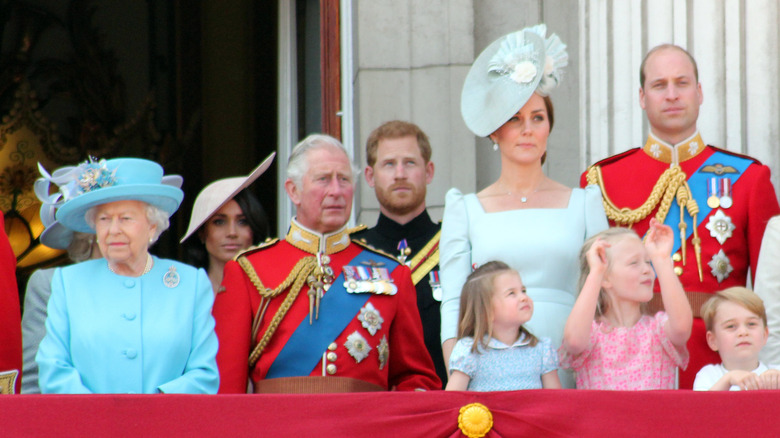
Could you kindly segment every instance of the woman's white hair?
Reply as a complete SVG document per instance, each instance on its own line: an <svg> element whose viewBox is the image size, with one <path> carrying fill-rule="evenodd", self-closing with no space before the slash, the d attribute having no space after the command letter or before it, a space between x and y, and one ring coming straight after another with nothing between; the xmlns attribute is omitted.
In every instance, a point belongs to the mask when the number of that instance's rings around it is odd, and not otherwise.
<svg viewBox="0 0 780 438"><path fill-rule="evenodd" d="M341 142L337 139L331 136L324 134L311 134L304 139L295 146L292 151L289 158L287 168L287 177L294 183L296 187L300 188L303 177L309 169L310 164L306 157L310 151L322 148L333 147L337 148L345 154L350 164L353 180L355 180L359 172L352 161L348 152Z"/></svg>
<svg viewBox="0 0 780 438"><path fill-rule="evenodd" d="M161 209L153 205L145 203L147 219L151 225L156 225L155 231L148 246L154 245L162 233L169 228L170 224L169 217L167 213ZM85 214L85 221L94 231L95 227L95 219L98 205L93 207L89 208Z"/></svg>

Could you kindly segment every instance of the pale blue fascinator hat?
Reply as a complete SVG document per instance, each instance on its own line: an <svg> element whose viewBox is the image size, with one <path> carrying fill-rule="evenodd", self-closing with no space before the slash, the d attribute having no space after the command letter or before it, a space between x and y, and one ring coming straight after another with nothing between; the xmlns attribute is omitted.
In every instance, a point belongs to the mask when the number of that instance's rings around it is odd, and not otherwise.
<svg viewBox="0 0 780 438"><path fill-rule="evenodd" d="M466 125L476 136L487 137L498 129L523 107L534 92L546 97L561 81L562 68L568 64L568 56L565 45L556 34L546 37L546 25L540 24L504 36L491 43L476 59L468 73L463 87L461 99L461 114Z"/></svg>
<svg viewBox="0 0 780 438"><path fill-rule="evenodd" d="M154 206L171 215L178 209L183 198L183 193L180 188L183 181L180 175L163 176L163 167L153 161L136 158L118 158L107 160L90 160L75 167L48 175L43 168L39 166L43 178L40 189L36 185L36 193L40 192L39 199L48 189L48 182L56 182L59 186L59 193L52 195L53 204L58 206L55 216L58 223L71 230L88 233L94 233L93 229L86 223L85 214L92 207L111 202L126 200L138 200Z"/></svg>

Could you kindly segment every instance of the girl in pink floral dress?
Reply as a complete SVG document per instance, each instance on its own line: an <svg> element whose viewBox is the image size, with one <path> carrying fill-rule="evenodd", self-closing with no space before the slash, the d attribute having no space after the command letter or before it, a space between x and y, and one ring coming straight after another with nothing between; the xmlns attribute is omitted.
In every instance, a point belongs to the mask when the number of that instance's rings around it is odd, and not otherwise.
<svg viewBox="0 0 780 438"><path fill-rule="evenodd" d="M679 281L673 270L671 255L674 236L671 228L652 219L644 243L631 229L613 228L601 232L585 242L581 252L580 294L565 325L563 342L560 350L561 366L575 370L577 389L639 390L670 389L675 388L675 367L687 367L688 357L686 343L691 333L692 311ZM644 305L651 300L656 273L658 278L662 300L666 311L660 311L654 315L643 314Z"/></svg>

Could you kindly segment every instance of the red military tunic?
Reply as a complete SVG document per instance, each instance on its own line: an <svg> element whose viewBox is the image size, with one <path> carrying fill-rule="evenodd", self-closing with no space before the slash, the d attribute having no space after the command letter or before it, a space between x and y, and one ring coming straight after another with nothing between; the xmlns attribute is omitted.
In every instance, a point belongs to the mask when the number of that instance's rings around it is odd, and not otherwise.
<svg viewBox="0 0 780 438"><path fill-rule="evenodd" d="M373 308L383 320L372 335L366 324L358 319L359 313L351 317L346 327L327 348L316 352L320 359L308 375L349 377L371 383L386 389L410 390L440 388L441 384L435 373L432 362L423 342L421 321L416 306L416 296L408 268L400 264L390 275L398 290L395 295L371 294L363 308ZM254 344L259 342L289 291L289 287L270 301L256 336L256 342L250 342L253 320L262 299L256 286L237 262L231 261L226 264L223 281L224 291L217 294L213 311L220 346L217 357L220 374L220 393L242 393L246 391L249 358ZM293 220L290 230L285 240L260 247L245 254L265 288L274 289L288 277L296 264L305 257L310 257L319 251L329 255L334 279L342 273L342 268L365 249L351 241L346 229L324 236L303 228ZM308 287L305 283L249 374L253 382L262 381L299 324L309 324L309 306ZM365 358L360 358L354 347L349 347L348 336L358 333L370 348ZM372 252L371 257L375 262L390 261L384 255ZM326 293L346 293L334 285ZM313 325L320 323L319 319L314 319Z"/></svg>
<svg viewBox="0 0 780 438"><path fill-rule="evenodd" d="M16 274L16 259L4 230L4 218L0 213L0 393L20 393L22 360L21 315Z"/></svg>
<svg viewBox="0 0 780 438"><path fill-rule="evenodd" d="M688 180L698 171L705 180L715 177L729 177L733 182L731 197L733 204L728 208L714 207L706 217L699 213L698 236L701 240L701 257L702 281L699 276L693 241L694 235L689 236L685 244L686 264L682 260L682 248L673 255L675 269L686 292L702 292L711 294L732 286L746 286L749 267L754 275L764 229L769 219L780 212L780 208L771 182L769 168L754 159L704 144L697 132L689 139L673 147L650 135L644 148L636 148L603 160L593 165L601 170L602 193L618 208L636 209L648 199L661 174L673 164L678 164ZM699 317L699 308L705 295L692 300L694 315L693 330L688 345L691 359L688 368L680 373L680 388L691 388L696 374L703 365L720 362L718 354L710 349L706 343L704 322ZM701 167L716 151L750 160L746 169L739 174L713 166ZM728 217L734 227L730 236L721 244L707 227L716 214ZM650 218L656 217L659 208L656 204L648 215L632 225L640 236L647 232ZM669 216L666 221L675 233L679 233L677 226L680 220L679 213L675 217ZM583 187L588 184L586 171L579 182ZM725 263L722 256L717 256L722 250L729 262ZM610 224L615 226L615 221L610 217Z"/></svg>

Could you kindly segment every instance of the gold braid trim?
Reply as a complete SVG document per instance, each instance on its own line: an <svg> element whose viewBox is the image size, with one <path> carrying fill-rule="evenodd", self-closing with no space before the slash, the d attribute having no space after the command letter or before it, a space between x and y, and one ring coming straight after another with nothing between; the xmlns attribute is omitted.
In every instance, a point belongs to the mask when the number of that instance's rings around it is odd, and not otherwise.
<svg viewBox="0 0 780 438"><path fill-rule="evenodd" d="M590 166L586 177L589 185L597 184L601 189L604 208L608 218L620 225L624 225L629 227L645 218L658 206L658 211L655 219L663 223L668 213L669 208L677 193L678 188L686 183L687 176L678 165L673 165L660 176L647 200L637 209L619 208L612 202L607 193L601 172L600 166Z"/></svg>
<svg viewBox="0 0 780 438"><path fill-rule="evenodd" d="M439 262L439 248L437 247L435 251L421 264L418 267L412 274L412 279L415 286L430 273L430 272Z"/></svg>
<svg viewBox="0 0 780 438"><path fill-rule="evenodd" d="M256 364L261 354L271 339L285 315L299 294L309 275L311 275L318 266L316 257L311 256L302 258L295 266L288 277L278 286L272 290L264 287L253 267L249 261L242 257L237 260L262 297L268 299L276 297L289 287L289 292L280 306L260 340L254 347L249 357L249 364L250 368ZM253 326L259 326L259 321L254 321Z"/></svg>

